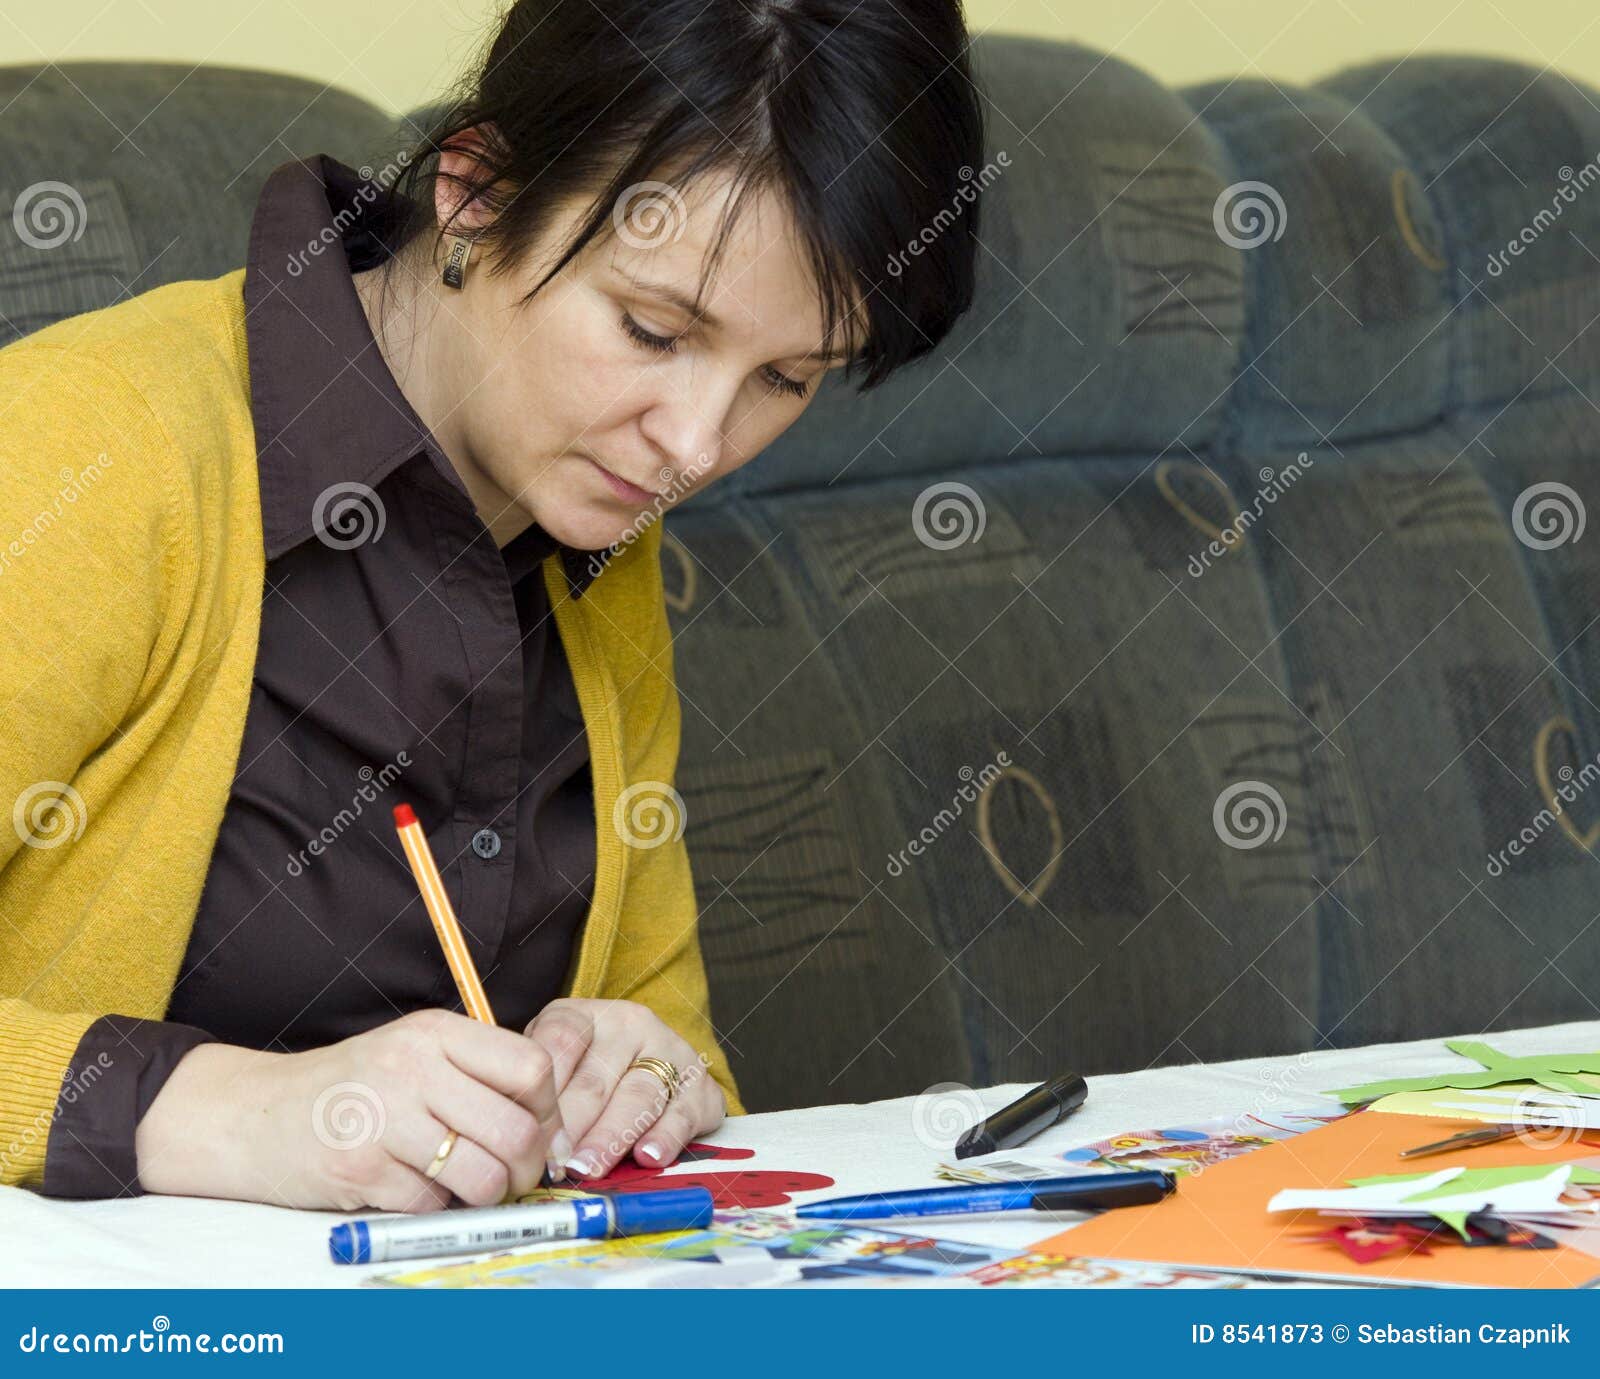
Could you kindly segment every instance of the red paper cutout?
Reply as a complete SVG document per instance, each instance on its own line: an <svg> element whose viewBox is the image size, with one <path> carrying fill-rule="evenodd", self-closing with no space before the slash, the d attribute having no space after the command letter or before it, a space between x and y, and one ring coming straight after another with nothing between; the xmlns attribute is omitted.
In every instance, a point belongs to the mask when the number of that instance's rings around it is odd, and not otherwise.
<svg viewBox="0 0 1600 1379"><path fill-rule="evenodd" d="M1470 1216L1466 1222L1468 1234L1465 1239L1443 1220L1434 1220L1428 1225L1404 1219L1390 1221L1380 1218L1351 1218L1305 1238L1336 1244L1355 1262L1365 1264L1402 1251L1420 1254L1433 1253L1425 1242L1448 1247L1486 1247L1548 1249L1556 1248L1556 1242L1546 1235L1485 1216Z"/></svg>
<svg viewBox="0 0 1600 1379"><path fill-rule="evenodd" d="M626 1158L602 1179L579 1180L583 1191L624 1192L698 1186L710 1189L716 1209L773 1207L789 1203L791 1194L834 1186L834 1179L825 1175L802 1171L776 1170L738 1170L726 1172L676 1172L681 1164L711 1161L733 1161L754 1158L754 1150L697 1143L686 1145L675 1164L650 1169Z"/></svg>
<svg viewBox="0 0 1600 1379"><path fill-rule="evenodd" d="M1385 1226L1356 1219L1333 1227L1310 1237L1337 1245L1356 1263L1363 1264L1400 1252L1432 1254L1425 1242L1429 1233L1403 1222Z"/></svg>

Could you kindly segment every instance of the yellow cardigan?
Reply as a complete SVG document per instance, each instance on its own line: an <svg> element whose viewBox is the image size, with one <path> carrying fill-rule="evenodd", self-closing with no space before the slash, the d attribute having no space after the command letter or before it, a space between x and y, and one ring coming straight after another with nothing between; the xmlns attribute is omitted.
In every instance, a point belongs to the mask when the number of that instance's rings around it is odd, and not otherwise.
<svg viewBox="0 0 1600 1379"><path fill-rule="evenodd" d="M0 350L0 1183L39 1184L55 1104L79 1038L100 1014L163 1018L191 930L237 760L256 658L265 563L240 270L214 280L177 283L54 325ZM672 787L679 746L680 714L660 566L661 525L657 521L615 556L581 599L571 599L558 554L546 557L543 574L588 731L597 827L594 895L567 988L569 995L641 1001L704 1053L734 1112L742 1111L733 1077L711 1027L689 859L681 836L653 847L626 845L613 816L637 800Z"/></svg>

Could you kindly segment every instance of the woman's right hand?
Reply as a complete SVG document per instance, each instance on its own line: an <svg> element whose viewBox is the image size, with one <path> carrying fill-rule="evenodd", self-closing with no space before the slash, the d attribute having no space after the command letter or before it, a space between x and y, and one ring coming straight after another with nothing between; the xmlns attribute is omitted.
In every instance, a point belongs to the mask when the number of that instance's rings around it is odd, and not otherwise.
<svg viewBox="0 0 1600 1379"><path fill-rule="evenodd" d="M136 1149L140 1184L147 1192L232 1198L298 1207L409 1212L442 1209L454 1196L471 1205L492 1205L536 1188L548 1164L555 1179L574 1148L560 1120L551 1057L537 1044L521 1035L442 1010L424 1010L321 1049L295 1054L266 1053L220 1044L199 1045L182 1058L137 1126ZM424 1174L451 1128L459 1137L441 1172L431 1183Z"/></svg>

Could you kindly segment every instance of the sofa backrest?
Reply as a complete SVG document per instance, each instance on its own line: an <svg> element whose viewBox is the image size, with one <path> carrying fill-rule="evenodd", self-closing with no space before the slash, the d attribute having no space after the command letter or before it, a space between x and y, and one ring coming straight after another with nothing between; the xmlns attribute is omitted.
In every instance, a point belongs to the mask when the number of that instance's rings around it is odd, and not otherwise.
<svg viewBox="0 0 1600 1379"><path fill-rule="evenodd" d="M945 349L862 399L832 388L757 461L672 516L666 546L686 728L681 779L719 1016L755 1107L1242 1056L1579 1019L1597 1010L1595 846L1600 836L1600 681L1600 545L1576 539L1600 482L1600 100L1562 75L1472 58L1386 60L1289 91L1257 78L1172 91L1116 59L1072 45L989 39L979 44L990 109L990 167L979 302Z"/></svg>
<svg viewBox="0 0 1600 1379"><path fill-rule="evenodd" d="M1452 56L1374 63L1292 90L1258 78L1171 90L1124 62L1075 45L990 37L977 43L979 80L990 94L979 301L944 348L863 398L833 384L761 458L672 512L663 544L685 735L679 777L716 1018L752 1109L1209 1059L1584 1018L1600 988L1592 846L1600 840L1600 597L1596 542L1579 540L1600 459L1600 99L1560 73ZM39 180L67 181L92 203L86 234L40 261L0 233L0 327L18 333L161 282L236 268L258 184L285 157L324 150L355 162L405 147L388 118L350 96L262 73L84 64L0 72L0 209Z"/></svg>

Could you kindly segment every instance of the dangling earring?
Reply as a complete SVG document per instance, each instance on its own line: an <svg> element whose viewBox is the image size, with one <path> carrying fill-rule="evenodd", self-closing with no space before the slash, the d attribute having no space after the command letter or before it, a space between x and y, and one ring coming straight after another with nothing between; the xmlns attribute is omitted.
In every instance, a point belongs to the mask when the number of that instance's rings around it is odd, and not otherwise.
<svg viewBox="0 0 1600 1379"><path fill-rule="evenodd" d="M472 239L456 235L453 239L442 272L442 280L445 285L455 289L463 288L466 270L472 247Z"/></svg>

